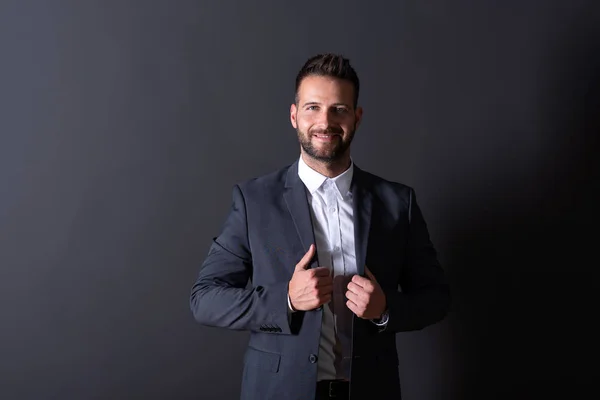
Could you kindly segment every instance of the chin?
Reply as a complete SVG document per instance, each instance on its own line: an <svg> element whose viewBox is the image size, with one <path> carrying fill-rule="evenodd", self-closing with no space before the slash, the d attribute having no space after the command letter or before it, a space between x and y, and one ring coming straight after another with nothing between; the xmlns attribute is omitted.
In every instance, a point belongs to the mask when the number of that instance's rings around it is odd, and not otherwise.
<svg viewBox="0 0 600 400"><path fill-rule="evenodd" d="M341 156L339 152L333 151L328 151L324 152L318 152L315 154L318 159L324 162L332 162L336 161L341 158L339 157Z"/></svg>
<svg viewBox="0 0 600 400"><path fill-rule="evenodd" d="M315 152L314 152L316 156L326 158L330 158L335 157L338 153L339 155L339 150L337 147L333 148L329 148L325 149L317 147L314 147Z"/></svg>

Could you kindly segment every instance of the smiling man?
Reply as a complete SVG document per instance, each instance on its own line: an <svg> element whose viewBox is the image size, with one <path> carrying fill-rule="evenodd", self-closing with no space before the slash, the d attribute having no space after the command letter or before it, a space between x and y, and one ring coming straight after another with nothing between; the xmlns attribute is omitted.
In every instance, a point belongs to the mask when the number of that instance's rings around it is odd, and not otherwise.
<svg viewBox="0 0 600 400"><path fill-rule="evenodd" d="M449 288L412 187L374 176L355 165L350 154L351 143L362 118L362 108L358 107L359 79L348 59L338 55L324 54L311 57L297 74L295 103L290 106L290 120L298 135L301 156L294 163L268 175L248 180L234 186L231 209L220 234L213 241L191 293L190 304L195 320L204 325L252 332L244 360L241 399L353 399L401 399L395 336L397 332L419 330L444 319L450 304Z"/></svg>
<svg viewBox="0 0 600 400"><path fill-rule="evenodd" d="M291 123L297 130L303 156L308 164L318 164L344 170L348 168L350 159L349 148L362 115L362 108L357 108L357 100L353 82L327 75L301 75L297 84L296 103L291 105ZM336 171L333 176L340 173Z"/></svg>

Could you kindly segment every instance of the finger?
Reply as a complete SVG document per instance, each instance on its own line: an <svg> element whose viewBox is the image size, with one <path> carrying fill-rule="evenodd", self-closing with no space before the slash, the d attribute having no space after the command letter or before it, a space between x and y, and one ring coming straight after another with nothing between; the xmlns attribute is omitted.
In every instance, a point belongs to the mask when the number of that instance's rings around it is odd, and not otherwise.
<svg viewBox="0 0 600 400"><path fill-rule="evenodd" d="M348 291L350 291L358 295L362 292L363 292L363 288L355 283L353 282L349 282L347 286Z"/></svg>
<svg viewBox="0 0 600 400"><path fill-rule="evenodd" d="M368 281L362 286L357 285L353 282L349 282L348 286L347 287L348 289L356 294L361 298L368 298L373 291L374 291L374 287L371 281L366 280Z"/></svg>
<svg viewBox="0 0 600 400"><path fill-rule="evenodd" d="M317 289L319 293L332 293L333 291L333 285L331 284L325 284L327 285L317 286L316 289Z"/></svg>
<svg viewBox="0 0 600 400"><path fill-rule="evenodd" d="M322 277L320 278L316 278L317 287L318 286L323 286L327 285L328 286L332 286L334 282L332 281L334 280L329 277Z"/></svg>
<svg viewBox="0 0 600 400"><path fill-rule="evenodd" d="M333 283L333 279L331 275L324 275L326 276L320 275L322 276L314 276L310 279L314 282L325 284L331 284Z"/></svg>
<svg viewBox="0 0 600 400"><path fill-rule="evenodd" d="M316 268L312 268L311 270L313 274L314 277L329 277L331 274L331 270L327 267L318 267Z"/></svg>
<svg viewBox="0 0 600 400"><path fill-rule="evenodd" d="M360 304L361 303L360 298L361 297L357 294L349 291L347 291L345 295L346 299L351 301L356 305Z"/></svg>
<svg viewBox="0 0 600 400"><path fill-rule="evenodd" d="M320 278L315 278L312 281L315 287L328 286L332 286L333 284L333 280L328 277L318 277Z"/></svg>
<svg viewBox="0 0 600 400"><path fill-rule="evenodd" d="M361 290L359 291L352 291L348 290L346 293L346 298L351 299L355 304L360 305L365 305L368 303L369 299L369 294Z"/></svg>
<svg viewBox="0 0 600 400"><path fill-rule="evenodd" d="M354 275L351 280L351 281L359 286L363 287L366 285L370 284L370 280L366 278L359 275Z"/></svg>
<svg viewBox="0 0 600 400"><path fill-rule="evenodd" d="M319 305L325 304L331 301L331 294L325 294L319 297Z"/></svg>
<svg viewBox="0 0 600 400"><path fill-rule="evenodd" d="M306 269L312 259L314 255L315 249L315 245L311 244L308 250L302 258L298 263L295 268L295 270L301 270Z"/></svg>
<svg viewBox="0 0 600 400"><path fill-rule="evenodd" d="M357 305L353 302L350 300L349 299L346 303L346 305L352 312L358 316L359 316L359 309Z"/></svg>

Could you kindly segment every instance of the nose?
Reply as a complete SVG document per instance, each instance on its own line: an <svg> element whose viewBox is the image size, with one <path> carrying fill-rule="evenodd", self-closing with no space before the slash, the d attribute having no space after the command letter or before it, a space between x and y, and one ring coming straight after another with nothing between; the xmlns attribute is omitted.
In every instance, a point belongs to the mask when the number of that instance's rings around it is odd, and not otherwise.
<svg viewBox="0 0 600 400"><path fill-rule="evenodd" d="M325 110L319 114L318 120L318 124L326 128L337 124L337 117L336 113L330 110Z"/></svg>

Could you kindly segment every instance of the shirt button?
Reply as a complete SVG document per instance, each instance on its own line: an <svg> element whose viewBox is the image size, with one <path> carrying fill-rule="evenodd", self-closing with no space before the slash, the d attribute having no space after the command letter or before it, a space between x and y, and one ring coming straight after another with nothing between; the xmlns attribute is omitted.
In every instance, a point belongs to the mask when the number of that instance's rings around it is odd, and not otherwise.
<svg viewBox="0 0 600 400"><path fill-rule="evenodd" d="M315 354L311 354L309 357L309 361L312 363L316 363L318 359L318 358Z"/></svg>
<svg viewBox="0 0 600 400"><path fill-rule="evenodd" d="M338 247L337 245L334 250L337 251L341 250L340 249L339 245Z"/></svg>
<svg viewBox="0 0 600 400"><path fill-rule="evenodd" d="M334 207L330 208L331 213L332 212L335 212L337 210L335 209L337 208Z"/></svg>

